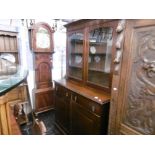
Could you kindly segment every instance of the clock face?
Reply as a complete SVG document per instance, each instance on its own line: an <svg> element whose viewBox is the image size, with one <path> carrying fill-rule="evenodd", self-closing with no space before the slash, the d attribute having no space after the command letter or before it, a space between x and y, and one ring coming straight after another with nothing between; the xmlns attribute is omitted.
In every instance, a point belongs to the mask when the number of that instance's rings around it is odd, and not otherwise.
<svg viewBox="0 0 155 155"><path fill-rule="evenodd" d="M48 29L46 29L42 27L40 27L37 32L36 35L36 47L39 48L50 48L50 36L47 30Z"/></svg>

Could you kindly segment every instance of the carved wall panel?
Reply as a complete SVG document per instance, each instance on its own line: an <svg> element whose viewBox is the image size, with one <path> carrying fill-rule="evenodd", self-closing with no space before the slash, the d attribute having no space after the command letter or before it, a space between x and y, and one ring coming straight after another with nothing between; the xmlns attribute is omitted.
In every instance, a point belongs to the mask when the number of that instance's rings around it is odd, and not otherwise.
<svg viewBox="0 0 155 155"><path fill-rule="evenodd" d="M128 82L128 91L125 102L125 110L123 114L123 123L137 131L143 134L155 134L155 27L146 27L144 28L139 28L135 30L133 38L135 38L135 40L131 43L133 43L132 52L134 55L132 60L131 73L130 78Z"/></svg>

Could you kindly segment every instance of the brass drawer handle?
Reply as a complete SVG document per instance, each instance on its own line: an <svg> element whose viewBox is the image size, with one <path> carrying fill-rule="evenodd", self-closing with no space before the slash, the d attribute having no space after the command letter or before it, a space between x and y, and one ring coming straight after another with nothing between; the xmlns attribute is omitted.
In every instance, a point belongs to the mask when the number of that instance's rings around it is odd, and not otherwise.
<svg viewBox="0 0 155 155"><path fill-rule="evenodd" d="M95 110L95 106L92 106L92 112L96 111Z"/></svg>
<svg viewBox="0 0 155 155"><path fill-rule="evenodd" d="M68 92L66 92L66 97L68 97Z"/></svg>
<svg viewBox="0 0 155 155"><path fill-rule="evenodd" d="M58 89L58 87L55 87L56 92Z"/></svg>
<svg viewBox="0 0 155 155"><path fill-rule="evenodd" d="M75 96L74 99L75 103L77 100L77 96Z"/></svg>

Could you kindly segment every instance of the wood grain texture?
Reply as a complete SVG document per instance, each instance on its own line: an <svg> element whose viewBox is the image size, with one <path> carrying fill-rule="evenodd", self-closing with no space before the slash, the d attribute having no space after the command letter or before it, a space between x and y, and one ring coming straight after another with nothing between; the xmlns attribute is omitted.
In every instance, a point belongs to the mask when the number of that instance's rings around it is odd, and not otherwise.
<svg viewBox="0 0 155 155"><path fill-rule="evenodd" d="M89 89L85 87L81 86L77 83L69 81L63 82L65 81L56 81L55 84L55 100L56 120L56 125L64 131L64 133L71 134L101 134L107 134L108 115L109 113L109 97L107 93L107 96L102 94L104 96L101 101L98 101L98 99L94 99L92 95L101 95L97 90L93 89Z"/></svg>
<svg viewBox="0 0 155 155"><path fill-rule="evenodd" d="M154 63L155 57L154 49L155 27L155 20L127 20L125 35L124 49L122 63L123 65L121 66L119 84L118 95L114 97L115 102L115 106L113 105L110 107L116 111L115 113L110 112L111 119L115 120L115 123L111 124L109 130L114 132L110 134L141 134L146 135L144 134L155 135L155 119L154 121L155 115L155 79Z"/></svg>
<svg viewBox="0 0 155 155"><path fill-rule="evenodd" d="M108 129L109 134L115 134L115 128L112 127L115 126L116 120L112 118L115 116L116 116L117 109L116 106L117 102L117 98L119 90L120 75L120 71L122 63L123 47L124 43L124 39L125 23L126 25L125 20L120 20L116 29L117 35L116 45L115 46L116 50L115 57L113 63L114 69L113 73L112 86L111 93L110 110L109 125Z"/></svg>
<svg viewBox="0 0 155 155"><path fill-rule="evenodd" d="M50 26L46 23L35 23L31 28L31 46L34 53L34 61L35 79L36 87L34 91L36 112L40 112L46 110L48 110L54 107L53 102L53 91L52 86L53 88L52 81L52 55L54 52L54 45L53 34L54 32ZM38 32L41 33L43 33L39 30L44 30L44 31L49 38L49 47L45 48L38 47L37 42ZM44 42L45 40L43 39L40 41Z"/></svg>
<svg viewBox="0 0 155 155"><path fill-rule="evenodd" d="M52 87L52 75L51 70L52 66L51 59L51 55L49 54L40 53L38 54L39 53L35 54L35 77L37 88L38 89Z"/></svg>
<svg viewBox="0 0 155 155"><path fill-rule="evenodd" d="M36 106L35 104L36 108L35 106L36 110L36 112L39 112L48 110L52 108L54 108L54 101L53 101L54 99L53 94L54 96L53 88L46 88L42 89L39 89L35 90L35 100Z"/></svg>
<svg viewBox="0 0 155 155"><path fill-rule="evenodd" d="M0 123L1 131L2 135L8 135L9 134L8 123L6 111L7 111L6 108L6 100L5 96L1 96L0 99Z"/></svg>
<svg viewBox="0 0 155 155"><path fill-rule="evenodd" d="M61 85L79 94L92 100L93 101L94 101L100 104L104 104L106 102L110 101L110 94L105 92L105 91L100 90L86 86L84 86L81 84L79 84L79 83L72 80L68 80L62 79L63 80L56 81L54 82L58 82Z"/></svg>

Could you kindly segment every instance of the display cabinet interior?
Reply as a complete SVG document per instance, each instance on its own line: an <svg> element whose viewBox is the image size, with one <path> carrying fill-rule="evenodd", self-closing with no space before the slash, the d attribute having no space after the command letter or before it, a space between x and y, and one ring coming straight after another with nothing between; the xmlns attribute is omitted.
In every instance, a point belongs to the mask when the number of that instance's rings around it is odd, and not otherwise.
<svg viewBox="0 0 155 155"><path fill-rule="evenodd" d="M109 77L111 70L111 58L112 52L111 52L113 40L112 37L113 28L111 27L98 27L100 28L96 28L89 31L89 46L88 65L88 79L87 79L89 83L93 83L93 84L108 88L109 88L110 82L110 75Z"/></svg>
<svg viewBox="0 0 155 155"><path fill-rule="evenodd" d="M71 34L70 34L68 38L69 41L68 46L68 54L69 52L68 59L69 59L68 62L68 76L72 78L79 79L77 80L82 80L82 76L83 62L83 58L84 42L84 36L83 32L75 32Z"/></svg>

